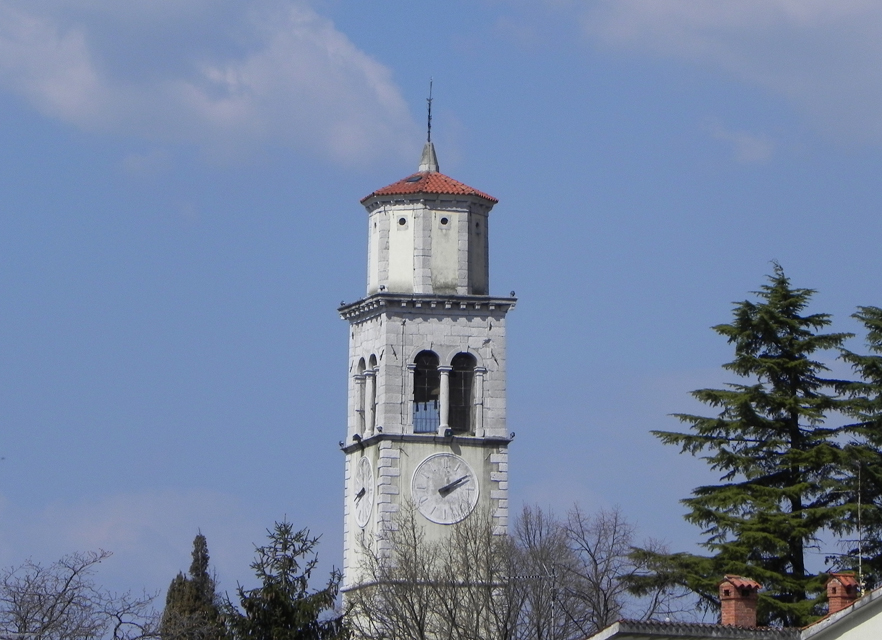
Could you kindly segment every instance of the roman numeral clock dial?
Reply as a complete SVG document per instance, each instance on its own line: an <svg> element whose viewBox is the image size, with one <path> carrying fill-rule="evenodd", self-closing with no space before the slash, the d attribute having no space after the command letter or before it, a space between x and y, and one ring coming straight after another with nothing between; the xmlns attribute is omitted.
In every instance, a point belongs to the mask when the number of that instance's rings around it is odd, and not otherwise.
<svg viewBox="0 0 882 640"><path fill-rule="evenodd" d="M372 510L374 498L374 481L372 469L370 462L367 457L362 457L358 462L354 476L354 487L353 495L355 515L355 519L358 526L364 528L369 521Z"/></svg>
<svg viewBox="0 0 882 640"><path fill-rule="evenodd" d="M470 514L477 504L479 491L478 481L474 472L464 459L452 453L437 453L429 456L419 464L413 475L411 487L413 500L419 512L430 521L440 524L453 524L462 520Z"/></svg>

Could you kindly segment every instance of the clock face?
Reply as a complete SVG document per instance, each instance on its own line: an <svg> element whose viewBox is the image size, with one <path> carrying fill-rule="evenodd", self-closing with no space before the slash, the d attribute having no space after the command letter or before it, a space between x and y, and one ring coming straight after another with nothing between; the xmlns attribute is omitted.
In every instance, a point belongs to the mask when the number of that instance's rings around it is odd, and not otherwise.
<svg viewBox="0 0 882 640"><path fill-rule="evenodd" d="M419 512L430 521L440 524L453 524L462 520L470 514L477 504L479 489L476 475L463 458L451 453L440 453L431 455L421 462L415 471L412 480L412 497Z"/></svg>
<svg viewBox="0 0 882 640"><path fill-rule="evenodd" d="M354 504L355 520L359 527L365 527L370 517L372 511L374 496L374 481L372 469L370 462L367 457L362 457L358 462L354 476L354 489L353 494Z"/></svg>

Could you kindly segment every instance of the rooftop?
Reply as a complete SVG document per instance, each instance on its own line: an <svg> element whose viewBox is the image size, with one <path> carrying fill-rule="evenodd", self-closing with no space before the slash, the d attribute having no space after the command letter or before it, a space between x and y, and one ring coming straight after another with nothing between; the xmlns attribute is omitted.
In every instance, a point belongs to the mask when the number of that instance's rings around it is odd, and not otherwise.
<svg viewBox="0 0 882 640"><path fill-rule="evenodd" d="M362 204L373 197L379 196L398 195L436 194L476 196L497 204L497 199L487 194L462 183L439 172L418 172L399 181L377 190L366 196L361 200Z"/></svg>
<svg viewBox="0 0 882 640"><path fill-rule="evenodd" d="M361 199L362 204L374 197L381 196L400 195L404 196L425 194L438 195L455 195L476 196L494 203L499 202L496 198L462 183L439 172L437 157L432 142L427 142L423 150L418 172L404 178L394 183L375 191Z"/></svg>
<svg viewBox="0 0 882 640"><path fill-rule="evenodd" d="M589 640L602 640L613 637L620 639L629 638L645 640L656 640L693 638L728 640L797 640L799 636L799 628L782 628L760 627L751 628L702 623L665 622L649 621L621 620L593 636Z"/></svg>

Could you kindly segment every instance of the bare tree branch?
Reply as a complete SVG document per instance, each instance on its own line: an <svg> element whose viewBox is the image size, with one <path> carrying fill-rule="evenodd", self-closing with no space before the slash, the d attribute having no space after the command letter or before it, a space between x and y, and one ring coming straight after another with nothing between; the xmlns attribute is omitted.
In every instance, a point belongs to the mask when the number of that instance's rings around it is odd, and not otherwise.
<svg viewBox="0 0 882 640"><path fill-rule="evenodd" d="M93 574L97 565L112 554L107 551L101 551L74 553L46 566L29 559L20 565L0 571L0 638L13 638L17 640L102 640L109 637L115 640L144 640L157 637L156 614L150 606L153 596L134 597L130 593L116 594L101 589L94 581Z"/></svg>

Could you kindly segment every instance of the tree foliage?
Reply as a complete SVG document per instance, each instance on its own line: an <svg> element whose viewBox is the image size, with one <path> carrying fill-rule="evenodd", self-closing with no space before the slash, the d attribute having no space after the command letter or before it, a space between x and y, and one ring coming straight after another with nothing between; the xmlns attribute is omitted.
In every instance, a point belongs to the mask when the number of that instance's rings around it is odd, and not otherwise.
<svg viewBox="0 0 882 640"><path fill-rule="evenodd" d="M826 377L827 367L817 358L825 352L840 349L850 334L823 332L832 323L828 314L805 314L814 291L792 287L782 268L778 265L757 294L758 300L736 303L732 321L712 328L734 346L734 360L722 366L742 380L720 389L699 389L691 395L719 412L712 416L675 414L691 428L688 433L661 431L652 432L665 443L680 447L681 452L703 456L713 470L721 473L720 484L697 487L683 503L689 508L685 519L703 528L704 546L712 555L675 554L664 556L644 551L635 556L656 565L657 571L632 585L638 593L643 586L667 580L683 584L699 595L707 606L717 607L716 585L724 574L742 574L763 584L758 607L759 623L792 626L804 625L822 612L823 582L807 568L807 552L824 530L841 531L849 526L852 509L844 495L854 474L850 459L859 443L848 446L856 434L852 425L830 426L829 415L849 411L850 401L836 393L846 383Z"/></svg>
<svg viewBox="0 0 882 640"><path fill-rule="evenodd" d="M192 561L188 576L180 573L173 579L167 591L165 608L162 616L160 630L162 640L224 640L226 633L219 606L215 580L209 571L210 558L205 536L200 533L194 539L193 544Z"/></svg>
<svg viewBox="0 0 882 640"><path fill-rule="evenodd" d="M856 570L862 574L867 586L874 587L882 583L882 454L882 344L882 309L864 305L852 316L864 326L869 354L859 354L843 349L841 357L861 379L842 384L840 389L850 400L846 413L855 421L851 427L860 444L854 444L849 448L854 474L846 493L850 513L849 522L861 524L856 534L844 541L846 554L834 559L836 568Z"/></svg>
<svg viewBox="0 0 882 640"><path fill-rule="evenodd" d="M20 565L0 571L0 637L25 638L29 640L97 640L108 638L115 640L145 640L157 637L156 616L150 605L153 598L149 596L136 597L129 593L117 594L106 591L95 583L93 575L98 564L111 556L109 551L70 554L49 565L45 565L29 560Z"/></svg>
<svg viewBox="0 0 882 640"><path fill-rule="evenodd" d="M291 523L281 522L268 532L269 543L256 549L257 557L251 566L261 584L254 589L237 588L239 607L227 599L224 606L228 628L233 640L344 640L348 635L342 617L335 609L341 576L338 571L333 570L325 587L318 590L310 589L310 580L319 560L315 552L319 537L312 537L307 529L295 531Z"/></svg>

